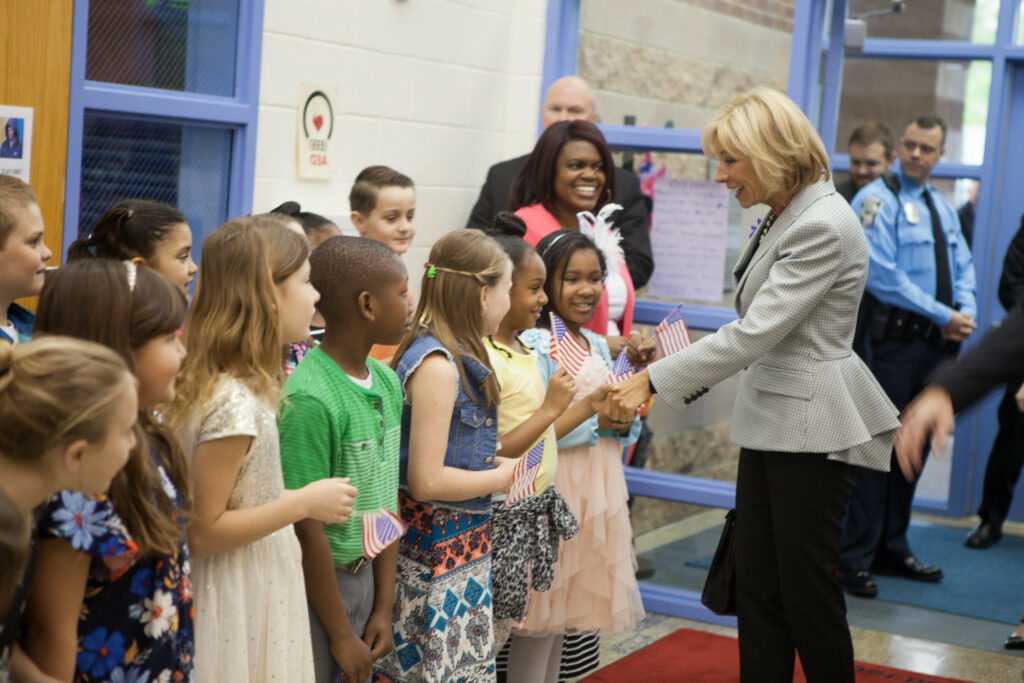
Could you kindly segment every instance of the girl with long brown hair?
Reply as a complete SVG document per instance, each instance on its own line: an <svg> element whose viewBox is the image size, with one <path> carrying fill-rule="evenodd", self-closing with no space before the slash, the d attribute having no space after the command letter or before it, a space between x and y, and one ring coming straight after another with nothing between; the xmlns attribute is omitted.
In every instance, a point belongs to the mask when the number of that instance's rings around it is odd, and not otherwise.
<svg viewBox="0 0 1024 683"><path fill-rule="evenodd" d="M345 523L351 512L355 489L341 478L323 479L291 492L284 490L276 418L284 345L307 337L317 295L309 282L309 242L279 217L259 216L236 219L222 226L205 240L196 291L183 339L189 354L177 381L177 395L167 414L191 459L195 508L188 535L194 554L196 605L196 679L203 681L307 681L313 678L312 651L300 546L291 525L308 517L328 523Z"/></svg>
<svg viewBox="0 0 1024 683"><path fill-rule="evenodd" d="M73 262L49 274L41 294L34 334L62 334L98 342L118 353L137 378L139 440L124 470L113 480L108 499L64 490L45 505L39 523L39 550L26 615L26 651L42 670L62 680L93 680L121 677L191 676L193 648L191 581L185 527L189 493L186 463L180 445L153 409L173 399L174 379L185 353L176 335L185 317L186 299L182 290L156 271L113 259L92 259Z"/></svg>
<svg viewBox="0 0 1024 683"><path fill-rule="evenodd" d="M405 395L400 452L401 482L399 494L400 513L411 530L400 540L394 615L396 651L379 660L374 670L386 681L489 681L494 679L494 643L491 602L490 493L508 489L515 461L497 456L497 406L500 394L482 339L495 332L509 309L512 265L495 240L475 230L456 230L439 239L431 249L412 332L396 351L394 364ZM451 595L460 596L456 605L445 599ZM421 617L426 614L436 615L426 622Z"/></svg>

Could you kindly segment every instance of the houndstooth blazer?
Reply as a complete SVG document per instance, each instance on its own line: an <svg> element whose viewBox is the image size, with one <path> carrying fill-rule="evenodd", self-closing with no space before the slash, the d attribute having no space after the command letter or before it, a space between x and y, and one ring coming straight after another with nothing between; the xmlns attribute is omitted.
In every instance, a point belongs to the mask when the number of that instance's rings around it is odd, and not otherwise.
<svg viewBox="0 0 1024 683"><path fill-rule="evenodd" d="M887 472L894 433L899 426L898 412L867 367L851 349L857 312L868 272L868 253L862 228L853 211L829 182L819 181L798 192L776 220L761 243L751 238L734 268L735 306L740 318L649 367L650 378L658 393L677 410L707 392L708 388L744 369L732 412L730 438L741 447L766 451L825 453L832 459Z"/></svg>

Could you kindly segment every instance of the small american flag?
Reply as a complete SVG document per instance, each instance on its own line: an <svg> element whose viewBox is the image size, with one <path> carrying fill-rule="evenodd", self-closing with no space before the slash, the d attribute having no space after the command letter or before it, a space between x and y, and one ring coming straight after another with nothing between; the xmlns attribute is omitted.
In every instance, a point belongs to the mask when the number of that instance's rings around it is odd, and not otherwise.
<svg viewBox="0 0 1024 683"><path fill-rule="evenodd" d="M560 317L553 312L550 314L551 324L551 338L549 355L560 363L571 376L576 377L579 373L589 354L588 350L582 346L572 333L568 329Z"/></svg>
<svg viewBox="0 0 1024 683"><path fill-rule="evenodd" d="M407 527L403 521L395 514L381 507L379 510L362 514L363 532L363 549L366 557L372 559L378 555L388 546L399 539L405 534Z"/></svg>
<svg viewBox="0 0 1024 683"><path fill-rule="evenodd" d="M612 368L610 383L615 384L621 382L634 374L634 369L628 358L627 352L623 348L618 356Z"/></svg>
<svg viewBox="0 0 1024 683"><path fill-rule="evenodd" d="M540 469L546 439L542 439L529 450L515 465L512 484L507 495L504 505L508 506L534 494L536 490L536 479Z"/></svg>
<svg viewBox="0 0 1024 683"><path fill-rule="evenodd" d="M691 338L682 313L682 305L678 305L655 329L655 333L662 350L663 356L668 356L692 344Z"/></svg>

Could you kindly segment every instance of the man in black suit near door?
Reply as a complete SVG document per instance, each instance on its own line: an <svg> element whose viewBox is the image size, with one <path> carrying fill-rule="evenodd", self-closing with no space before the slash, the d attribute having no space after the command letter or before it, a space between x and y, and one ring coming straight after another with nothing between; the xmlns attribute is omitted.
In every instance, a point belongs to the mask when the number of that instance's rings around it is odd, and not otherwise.
<svg viewBox="0 0 1024 683"><path fill-rule="evenodd" d="M941 367L930 380L930 384L908 405L901 417L902 428L896 447L897 462L908 480L913 480L923 467L922 453L925 441L930 438L932 449L937 450L953 429L955 413L966 409L992 389L1005 383L1008 378L1024 375L1024 307L1015 307L999 326L989 333L957 361Z"/></svg>
<svg viewBox="0 0 1024 683"><path fill-rule="evenodd" d="M621 244L634 287L638 289L647 283L654 268L648 224L649 211L636 174L620 168L615 168L616 203L624 208L615 218L615 224L622 236ZM598 119L593 93L588 83L578 76L566 76L556 81L547 91L542 110L542 124L545 129L555 122L581 119L596 123ZM528 155L496 163L490 168L478 199L470 215L467 227L484 229L490 226L495 214L508 208L509 193L513 181L526 162Z"/></svg>

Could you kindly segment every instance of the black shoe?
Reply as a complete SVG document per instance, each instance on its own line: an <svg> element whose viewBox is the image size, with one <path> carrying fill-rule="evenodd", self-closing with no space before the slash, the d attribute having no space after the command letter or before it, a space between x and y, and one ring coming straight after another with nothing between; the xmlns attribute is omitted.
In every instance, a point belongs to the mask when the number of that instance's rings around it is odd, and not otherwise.
<svg viewBox="0 0 1024 683"><path fill-rule="evenodd" d="M878 592L878 587L871 573L866 570L860 570L849 574L843 573L843 586L847 593L857 596L867 598L873 598L877 596Z"/></svg>
<svg viewBox="0 0 1024 683"><path fill-rule="evenodd" d="M650 579L655 574L655 564L653 560L647 557L639 556L637 558L638 567L635 573L635 578L638 580L643 580Z"/></svg>
<svg viewBox="0 0 1024 683"><path fill-rule="evenodd" d="M887 574L918 581L929 582L939 582L943 577L943 573L940 567L932 565L926 565L919 562L914 556L910 555L904 559L902 563L896 564L885 563L873 565L871 569L877 573Z"/></svg>
<svg viewBox="0 0 1024 683"><path fill-rule="evenodd" d="M1024 637L1020 636L1012 635L1005 640L1003 645L1005 649L1024 649Z"/></svg>
<svg viewBox="0 0 1024 683"><path fill-rule="evenodd" d="M1002 533L1001 528L986 521L982 520L972 532L966 537L965 544L967 547L977 549L985 549L998 542L1002 537Z"/></svg>

